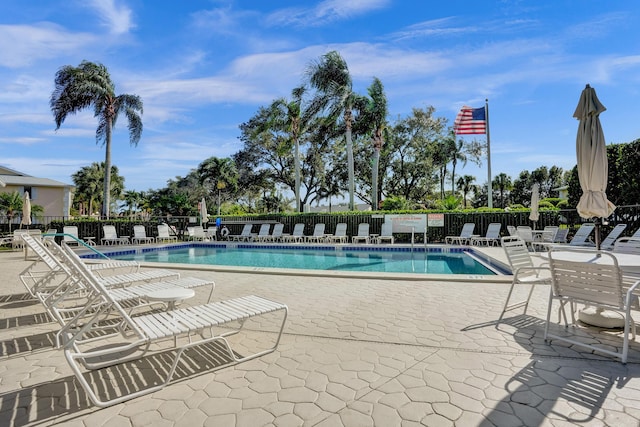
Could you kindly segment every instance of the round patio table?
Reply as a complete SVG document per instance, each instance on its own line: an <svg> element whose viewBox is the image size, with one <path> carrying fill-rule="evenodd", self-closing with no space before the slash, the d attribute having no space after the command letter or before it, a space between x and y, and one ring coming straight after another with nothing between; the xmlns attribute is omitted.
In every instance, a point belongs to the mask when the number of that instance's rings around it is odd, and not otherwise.
<svg viewBox="0 0 640 427"><path fill-rule="evenodd" d="M171 310L175 309L176 304L194 296L195 296L195 292L193 289L189 289L176 287L177 288L171 288L148 292L144 298L148 301L152 301L167 302L167 310Z"/></svg>

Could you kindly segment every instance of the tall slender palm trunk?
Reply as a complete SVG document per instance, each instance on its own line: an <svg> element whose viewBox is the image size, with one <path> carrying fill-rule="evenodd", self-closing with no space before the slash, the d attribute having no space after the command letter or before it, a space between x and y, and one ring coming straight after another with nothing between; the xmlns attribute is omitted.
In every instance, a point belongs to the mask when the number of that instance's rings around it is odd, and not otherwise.
<svg viewBox="0 0 640 427"><path fill-rule="evenodd" d="M112 128L112 120L109 119L107 125L105 143L105 161L104 182L103 199L102 216L108 219L110 215L110 193L111 171L111 150Z"/></svg>

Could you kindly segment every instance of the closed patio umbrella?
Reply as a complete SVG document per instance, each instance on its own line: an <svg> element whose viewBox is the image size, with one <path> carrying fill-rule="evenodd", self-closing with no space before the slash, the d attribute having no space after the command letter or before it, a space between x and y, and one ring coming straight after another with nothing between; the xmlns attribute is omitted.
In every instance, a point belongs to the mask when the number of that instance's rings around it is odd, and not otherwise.
<svg viewBox="0 0 640 427"><path fill-rule="evenodd" d="M531 202L530 208L531 208L529 219L534 222L534 230L535 228L535 224L539 218L539 184L535 182L532 187Z"/></svg>
<svg viewBox="0 0 640 427"><path fill-rule="evenodd" d="M203 197L200 204L201 227L203 224L208 222L208 215L206 203L205 198Z"/></svg>
<svg viewBox="0 0 640 427"><path fill-rule="evenodd" d="M597 97L594 89L587 84L580 97L578 105L573 115L579 122L576 142L577 166L580 183L583 193L577 206L577 210L580 216L585 219L595 218L596 228L595 232L597 249L600 249L600 219L608 217L614 212L615 206L607 199L606 192L608 177L608 163L604 136L598 114L606 110Z"/></svg>
<svg viewBox="0 0 640 427"><path fill-rule="evenodd" d="M32 224L31 217L31 205L30 201L29 192L25 190L24 195L22 210L22 216L21 225L25 225L28 226Z"/></svg>

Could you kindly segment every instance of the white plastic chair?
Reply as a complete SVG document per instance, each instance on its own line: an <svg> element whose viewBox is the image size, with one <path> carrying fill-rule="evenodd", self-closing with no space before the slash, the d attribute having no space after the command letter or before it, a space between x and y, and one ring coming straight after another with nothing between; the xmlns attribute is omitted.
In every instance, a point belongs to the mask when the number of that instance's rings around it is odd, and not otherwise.
<svg viewBox="0 0 640 427"><path fill-rule="evenodd" d="M229 234L228 239L234 241L248 241L252 239L253 235L251 232L253 227L253 225L249 223L244 225L242 230L240 234L236 235L230 235Z"/></svg>
<svg viewBox="0 0 640 427"><path fill-rule="evenodd" d="M116 230L115 226L111 225L103 225L103 229L104 237L100 239L103 245L114 244L125 244L129 243L129 237L119 237Z"/></svg>
<svg viewBox="0 0 640 427"><path fill-rule="evenodd" d="M81 311L77 321L73 319L59 330L65 357L74 374L92 402L98 407L105 407L154 392L163 388L171 381L184 352L189 349L208 345L215 348L216 369L247 361L275 351L280 341L289 310L286 305L253 295L174 310L169 313L157 312L142 314L132 317L103 285L77 266L71 265L77 275L93 295L92 301ZM155 373L163 377L160 381L144 385L136 381L121 389L105 391L103 383L94 384L86 379L86 369L99 369L107 366L118 365L140 358L152 352L162 353L164 357L172 357L168 364L158 368ZM226 337L241 332L248 319L273 313L281 313L282 318L271 347L251 352L243 345L242 350L234 351ZM107 316L121 327L106 339L96 336L99 320ZM212 348L206 347L201 354L208 354ZM126 367L120 372L127 373L130 368ZM202 330L208 330L210 334L204 334Z"/></svg>
<svg viewBox="0 0 640 427"><path fill-rule="evenodd" d="M488 246L499 245L500 239L501 223L489 223L485 236L478 236L470 238L470 245L484 245Z"/></svg>
<svg viewBox="0 0 640 427"><path fill-rule="evenodd" d="M350 241L354 244L359 242L363 242L367 244L371 243L370 242L370 238L369 231L370 226L369 223L361 223L358 225L358 229L357 234L352 236Z"/></svg>
<svg viewBox="0 0 640 427"><path fill-rule="evenodd" d="M544 333L544 341L559 340L619 358L623 364L627 362L629 339L629 333L635 340L635 325L630 312L632 306L637 306L637 297L634 292L640 284L640 280L636 278L624 277L614 254L602 251L572 249L555 247L550 249L549 258L552 280L552 292L550 293ZM585 339L573 339L566 335L573 329L564 328L565 333L561 335L549 332L551 310L554 299L560 301L562 307L568 302L572 304L580 303L618 311L623 314L624 322L623 340L621 351L614 351L610 344L605 345L591 344ZM598 259L598 263L593 263L593 259ZM565 315L565 324L569 324ZM562 255L556 252L562 250Z"/></svg>
<svg viewBox="0 0 640 427"><path fill-rule="evenodd" d="M330 236L328 236L328 241L332 242L343 243L347 243L347 223L338 223L337 225L336 223L336 228L334 234Z"/></svg>
<svg viewBox="0 0 640 427"><path fill-rule="evenodd" d="M168 224L159 224L158 226L157 224L158 236L156 237L156 241L157 243L168 242L177 242L178 239L176 235L170 235L170 231L169 226Z"/></svg>
<svg viewBox="0 0 640 427"><path fill-rule="evenodd" d="M317 223L316 225L315 223L313 234L308 236L305 236L305 241L308 242L313 242L320 243L325 240L325 224L323 223Z"/></svg>
<svg viewBox="0 0 640 427"><path fill-rule="evenodd" d="M445 244L455 244L453 243L462 244L467 244L473 236L473 234L475 227L475 223L464 223L463 227L459 236L445 236Z"/></svg>
<svg viewBox="0 0 640 427"><path fill-rule="evenodd" d="M387 241L391 244L393 244L395 240L393 234L393 223L391 222L384 222L381 227L381 231L380 235L376 238L376 242L379 244L384 243L382 242Z"/></svg>
<svg viewBox="0 0 640 427"><path fill-rule="evenodd" d="M256 241L264 241L269 238L270 234L270 229L271 227L269 223L265 223L261 224L257 235L252 236L251 240Z"/></svg>
<svg viewBox="0 0 640 427"><path fill-rule="evenodd" d="M148 237L146 234L146 230L144 225L134 225L133 229L134 233L134 235L132 239L131 238L133 244L148 243L153 242L155 239L152 237Z"/></svg>
<svg viewBox="0 0 640 427"><path fill-rule="evenodd" d="M549 272L549 268L544 266L534 266L533 262L526 243L519 236L506 236L501 239L502 246L506 255L512 271L513 279L502 311L498 319L498 323L502 320L506 312L517 308L524 307L524 315L527 311L529 302L536 285L547 284L551 284L551 278L547 275L542 275L543 272ZM526 299L513 303L510 302L515 286L521 284L530 286Z"/></svg>
<svg viewBox="0 0 640 427"><path fill-rule="evenodd" d="M304 240L304 235L305 223L295 223L293 231L291 234L283 234L282 239L283 242L300 242Z"/></svg>

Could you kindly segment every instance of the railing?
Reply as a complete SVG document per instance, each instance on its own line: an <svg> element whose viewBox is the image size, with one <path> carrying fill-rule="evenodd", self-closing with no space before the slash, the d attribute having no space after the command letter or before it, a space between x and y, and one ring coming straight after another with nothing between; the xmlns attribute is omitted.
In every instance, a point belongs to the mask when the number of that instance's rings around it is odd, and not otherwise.
<svg viewBox="0 0 640 427"><path fill-rule="evenodd" d="M427 227L427 242L443 242L445 236L458 235L464 223L471 222L476 223L475 234L484 235L490 223L496 222L502 224L502 235L507 234L507 226L528 225L540 229L550 225L569 228L571 236L583 221L575 210L542 210L536 223L530 222L528 210L506 212L502 211L482 212L471 211L437 212L444 214L444 227ZM231 216L220 216L222 225L227 227L231 234L239 234L245 223L259 224L264 223L284 223L284 233L291 233L296 223L305 223L305 234L311 234L316 223L325 223L327 233L333 233L338 222L347 223L347 236L357 234L358 223L366 222L370 223L370 233L380 234L385 212L343 212L339 213L271 214ZM118 235L133 235L133 225L144 225L147 236L153 237L157 236L157 225L163 223L170 224L179 238L183 238L189 225L198 225L193 216L163 216L151 218L145 221L125 218L112 218L108 220L88 219L80 218L76 219L56 217L44 218L44 224L33 225L29 228L36 228L45 231L51 227L61 232L66 224L78 226L78 234L80 238L93 237L97 243L103 237L102 224L115 225ZM619 206L602 227L600 235L605 236L616 225L620 223L628 224L623 235L630 235L640 227L640 204L631 206ZM399 242L411 242L411 233L398 233L395 238ZM8 232L9 224L0 224L0 232ZM416 233L416 243L422 243L423 233ZM211 218L209 225L215 224L215 219ZM414 213L427 214L431 212L420 211Z"/></svg>

